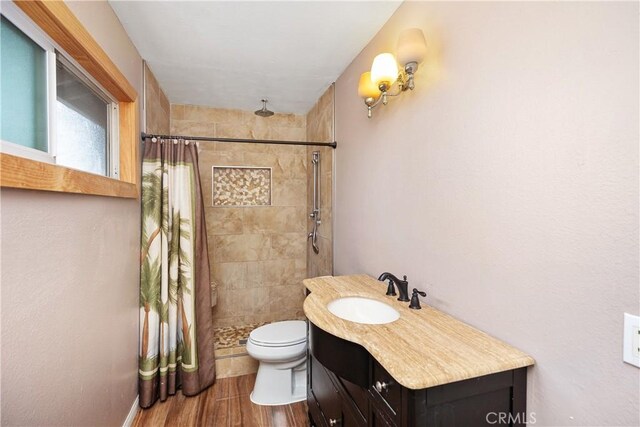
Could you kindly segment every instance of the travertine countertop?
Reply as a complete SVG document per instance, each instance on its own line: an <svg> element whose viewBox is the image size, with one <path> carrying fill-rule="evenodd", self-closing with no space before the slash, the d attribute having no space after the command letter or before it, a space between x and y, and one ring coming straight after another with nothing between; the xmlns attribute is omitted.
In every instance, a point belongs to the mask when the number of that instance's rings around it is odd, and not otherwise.
<svg viewBox="0 0 640 427"><path fill-rule="evenodd" d="M411 389L421 389L531 365L535 362L530 356L495 338L423 303L421 310L408 309L409 303L397 301L397 297L385 296L386 284L366 275L327 276L303 280L304 286L312 292L304 301L304 311L308 319L318 327L335 336L361 345L402 385ZM361 296L385 302L395 308L400 314L400 318L392 323L381 325L360 324L344 320L330 313L326 307L331 300L349 296Z"/></svg>

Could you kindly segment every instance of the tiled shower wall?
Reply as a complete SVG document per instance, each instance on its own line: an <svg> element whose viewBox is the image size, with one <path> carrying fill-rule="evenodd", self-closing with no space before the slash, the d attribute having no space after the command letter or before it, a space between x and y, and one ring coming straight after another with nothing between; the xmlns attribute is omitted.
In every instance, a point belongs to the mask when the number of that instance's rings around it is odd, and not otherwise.
<svg viewBox="0 0 640 427"><path fill-rule="evenodd" d="M311 212L313 204L313 168L310 160L313 151L320 151L320 206L321 224L318 229L318 240L319 254L315 254L309 245L307 253L307 277L315 277L333 274L332 225L332 199L333 191L332 182L334 149L327 147L316 147L308 146L307 151L307 157L309 161L307 172L307 210ZM307 126L306 131L308 141L327 142L333 142L334 110L334 87L330 86L308 113L306 117ZM313 226L312 222L308 220L308 232L312 230Z"/></svg>
<svg viewBox="0 0 640 427"><path fill-rule="evenodd" d="M148 65L144 63L144 77L145 85L144 90L145 99L144 103L145 125L145 132L149 133L168 134L170 130L170 104L166 96Z"/></svg>
<svg viewBox="0 0 640 427"><path fill-rule="evenodd" d="M219 327L275 321L302 317L303 291L300 283L307 275L307 244L306 240L307 220L307 167L309 155L305 146L291 146L210 142L200 142L200 172L205 204L210 263L216 304L213 310L215 327ZM252 112L173 104L171 108L171 134L178 135L292 140L306 140L306 117L292 114L277 114L269 118L257 117ZM212 166L243 166L272 168L271 206L212 207Z"/></svg>

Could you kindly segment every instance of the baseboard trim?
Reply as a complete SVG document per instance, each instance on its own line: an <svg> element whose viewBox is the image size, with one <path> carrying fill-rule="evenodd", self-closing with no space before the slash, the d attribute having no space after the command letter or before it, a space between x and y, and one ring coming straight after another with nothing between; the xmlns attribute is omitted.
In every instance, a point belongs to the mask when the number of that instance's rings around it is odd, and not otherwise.
<svg viewBox="0 0 640 427"><path fill-rule="evenodd" d="M122 427L131 427L132 424L135 418L139 408L139 395L137 395L124 422Z"/></svg>

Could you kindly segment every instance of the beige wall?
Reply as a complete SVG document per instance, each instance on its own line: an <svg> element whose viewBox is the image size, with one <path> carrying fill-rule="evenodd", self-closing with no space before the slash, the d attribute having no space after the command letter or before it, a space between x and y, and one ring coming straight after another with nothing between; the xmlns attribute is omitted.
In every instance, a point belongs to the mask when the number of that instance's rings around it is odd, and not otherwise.
<svg viewBox="0 0 640 427"><path fill-rule="evenodd" d="M311 162L311 156L314 151L320 151L320 213L321 223L318 229L318 241L319 253L315 255L309 243L307 253L307 277L315 277L333 274L332 204L333 184L332 178L334 149L327 147L316 147L308 146L307 151L307 157L309 164L307 171L307 212L310 213L313 209L313 168ZM306 119L306 126L307 141L322 142L334 142L333 134L334 116L334 86L331 85L307 114ZM307 220L307 232L313 231L313 221Z"/></svg>
<svg viewBox="0 0 640 427"><path fill-rule="evenodd" d="M638 3L406 2L337 80L337 165L335 254L336 274L393 272L408 275L410 286L427 290L427 302L531 354L538 362L528 373L528 410L536 413L537 425L640 425L639 370L622 362L623 312L639 313L638 240L638 38ZM376 109L368 121L363 101L356 96L359 74L368 69L375 54L393 49L401 28L423 27L429 44L428 65L419 69L415 90Z"/></svg>
<svg viewBox="0 0 640 427"><path fill-rule="evenodd" d="M306 276L306 189L307 159L305 146L294 146L200 142L200 172L205 203L210 262L217 303L213 310L215 327L219 327L276 321L302 317L303 294L300 283ZM171 133L179 135L293 140L305 140L305 116L277 114L269 118L261 118L250 112L184 105L171 105ZM255 166L272 168L272 206L230 207L211 207L211 168L215 166Z"/></svg>
<svg viewBox="0 0 640 427"><path fill-rule="evenodd" d="M144 75L145 97L144 108L146 132L158 134L169 134L170 130L170 104L165 94L147 63L144 63Z"/></svg>
<svg viewBox="0 0 640 427"><path fill-rule="evenodd" d="M121 425L137 394L138 257L139 249L139 204L136 200L3 189L1 193L1 353L2 367L1 399L2 425ZM141 95L141 59L107 2L73 2L67 3Z"/></svg>

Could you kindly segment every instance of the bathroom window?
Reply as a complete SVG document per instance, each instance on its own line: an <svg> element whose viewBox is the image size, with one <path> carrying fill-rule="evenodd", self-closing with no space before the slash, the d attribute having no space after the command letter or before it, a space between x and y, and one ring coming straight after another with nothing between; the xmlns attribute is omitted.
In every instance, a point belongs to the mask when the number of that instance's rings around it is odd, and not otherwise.
<svg viewBox="0 0 640 427"><path fill-rule="evenodd" d="M0 151L7 154L118 179L119 159L119 108L117 100L105 90L68 55L41 31L13 5L4 3L0 25L0 83L2 88L0 102Z"/></svg>
<svg viewBox="0 0 640 427"><path fill-rule="evenodd" d="M15 148L16 154L34 157L45 161L49 157L41 154L49 152L48 131L48 80L47 71L49 50L53 47L42 40L38 43L24 33L3 15L0 22L0 80L1 94L0 139L3 143L3 151L5 151L5 142L9 142L24 149Z"/></svg>
<svg viewBox="0 0 640 427"><path fill-rule="evenodd" d="M56 64L56 109L55 113L56 127L55 139L56 143L55 159L57 164L98 174L117 177L117 168L111 166L117 164L117 135L118 105L66 59L58 54Z"/></svg>

